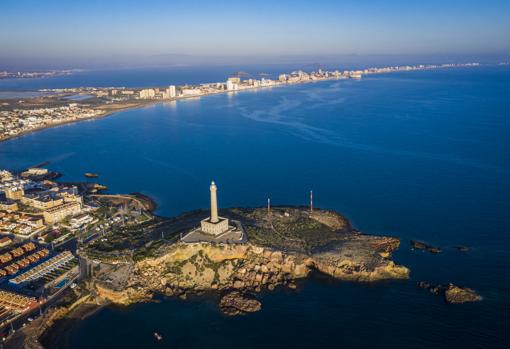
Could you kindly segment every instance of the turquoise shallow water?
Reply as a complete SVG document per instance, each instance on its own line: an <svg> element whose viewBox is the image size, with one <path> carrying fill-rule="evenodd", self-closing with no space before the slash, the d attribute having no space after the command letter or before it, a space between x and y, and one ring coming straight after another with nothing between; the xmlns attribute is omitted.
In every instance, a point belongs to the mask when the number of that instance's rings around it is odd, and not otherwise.
<svg viewBox="0 0 510 349"><path fill-rule="evenodd" d="M166 300L162 303L138 305L125 309L110 307L85 320L68 338L72 348L207 347L355 347L509 347L508 335L510 302L509 252L510 194L510 69L490 67L403 73L365 77L362 81L325 82L206 97L122 112L108 118L49 129L0 144L0 167L18 169L48 160L51 168L64 173L64 180L83 180L83 172L96 172L112 192L143 192L155 198L159 205L158 213L167 216L208 205L208 184L212 178L218 183L220 206L263 206L269 193L274 204L306 204L309 189L313 189L316 206L340 210L363 232L401 236L403 245L394 258L412 269L412 280L404 282L386 282L369 285L340 282L321 277L302 282L299 292L279 291L262 296L262 312L233 320L218 313L215 300L207 297L190 301ZM477 289L485 299L480 303L452 306L415 286L418 281L451 282ZM409 251L409 239L419 239L446 248L440 256ZM151 334L157 328L165 337L165 343L156 343ZM470 245L471 251L462 254L450 247L459 244Z"/></svg>

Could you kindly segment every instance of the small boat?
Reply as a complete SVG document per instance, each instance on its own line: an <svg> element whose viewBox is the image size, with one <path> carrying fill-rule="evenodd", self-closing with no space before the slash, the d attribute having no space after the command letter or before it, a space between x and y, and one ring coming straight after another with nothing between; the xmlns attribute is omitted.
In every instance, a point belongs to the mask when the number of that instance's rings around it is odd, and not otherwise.
<svg viewBox="0 0 510 349"><path fill-rule="evenodd" d="M154 332L154 336L157 341L161 341L163 338L158 332Z"/></svg>
<svg viewBox="0 0 510 349"><path fill-rule="evenodd" d="M95 173L90 173L88 172L84 174L85 177L90 178L95 178L99 177L99 175Z"/></svg>

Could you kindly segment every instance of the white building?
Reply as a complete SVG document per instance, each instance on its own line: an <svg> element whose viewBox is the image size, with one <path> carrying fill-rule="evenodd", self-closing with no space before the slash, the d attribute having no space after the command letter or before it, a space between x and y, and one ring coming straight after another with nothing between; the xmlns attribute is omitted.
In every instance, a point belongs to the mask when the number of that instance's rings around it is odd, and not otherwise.
<svg viewBox="0 0 510 349"><path fill-rule="evenodd" d="M175 85L170 85L168 89L167 88L167 92L169 96L169 98L175 98L176 96L176 89Z"/></svg>
<svg viewBox="0 0 510 349"><path fill-rule="evenodd" d="M140 91L139 94L140 99L151 99L155 97L156 93L154 90L155 89L144 89Z"/></svg>
<svg viewBox="0 0 510 349"><path fill-rule="evenodd" d="M220 235L232 229L229 225L229 221L227 218L219 217L218 213L217 194L217 188L213 180L210 186L211 213L211 216L201 221L201 228L202 232L213 235Z"/></svg>
<svg viewBox="0 0 510 349"><path fill-rule="evenodd" d="M226 83L227 91L233 91L238 90L238 86L239 86L238 84L231 81L231 79L228 79Z"/></svg>
<svg viewBox="0 0 510 349"><path fill-rule="evenodd" d="M70 221L70 225L74 228L76 229L81 227L94 221L94 219L92 216L88 215L83 215L81 216L72 218Z"/></svg>
<svg viewBox="0 0 510 349"><path fill-rule="evenodd" d="M201 95L202 92L201 91L199 88L183 88L182 91L182 95L185 96L194 96Z"/></svg>

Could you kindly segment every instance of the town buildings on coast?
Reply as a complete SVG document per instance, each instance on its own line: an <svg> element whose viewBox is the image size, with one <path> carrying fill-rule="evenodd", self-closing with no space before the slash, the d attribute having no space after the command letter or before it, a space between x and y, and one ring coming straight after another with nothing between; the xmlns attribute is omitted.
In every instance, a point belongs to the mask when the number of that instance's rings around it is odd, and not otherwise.
<svg viewBox="0 0 510 349"><path fill-rule="evenodd" d="M50 77L62 75L67 75L71 74L77 70L70 69L72 70L61 70L39 71L22 72L18 71L14 72L10 71L0 71L0 79L28 79L37 78Z"/></svg>
<svg viewBox="0 0 510 349"><path fill-rule="evenodd" d="M132 197L115 196L110 203L108 195L97 194L98 185L89 182L72 184L59 183L52 180L59 175L40 167L33 167L17 173L6 170L0 170L0 340L15 331L16 327L38 315L46 308L66 294L65 290L79 288L78 282L84 275L80 260L79 249L80 245L90 243L102 238L104 234L112 230L146 221L150 216L142 212L139 206L131 208Z"/></svg>
<svg viewBox="0 0 510 349"><path fill-rule="evenodd" d="M186 85L177 87L171 84L168 88L146 88L138 91L122 89L124 90L114 89L110 90L111 95L116 95L128 92L136 98L147 100L161 100L200 96L223 92L229 92L284 85L326 80L347 79L361 79L363 75L388 73L402 71L426 70L444 68L455 67L478 66L478 63L468 63L466 64L421 65L409 66L400 66L377 68L369 68L360 70L328 71L318 69L317 71L307 72L300 70L289 73L279 74L276 79L264 78L259 79L251 78L243 79L239 76L233 76L228 78L225 82L207 83L196 85Z"/></svg>
<svg viewBox="0 0 510 349"><path fill-rule="evenodd" d="M0 171L0 234L12 234L21 239L28 239L42 231L49 225L57 224L70 215L79 213L85 208L83 204L83 197L79 194L76 186L63 186L49 180L37 181L30 179L32 173L37 173L36 169L29 169L20 176L16 176L6 170ZM43 168L40 172L45 172Z"/></svg>
<svg viewBox="0 0 510 349"><path fill-rule="evenodd" d="M0 140L23 134L23 133L45 128L53 125L93 118L105 114L101 110L97 110L88 106L80 106L76 103L71 103L62 106L52 107L53 106L25 109L19 109L17 108L12 110L0 111Z"/></svg>
<svg viewBox="0 0 510 349"><path fill-rule="evenodd" d="M137 88L115 87L104 88L92 87L85 87L58 89L46 89L41 91L49 94L33 98L10 100L0 100L0 141L21 135L25 133L60 124L99 117L118 110L142 106L151 103L162 101L169 101L187 98L194 98L217 93L229 93L246 90L326 80L349 79L361 79L364 75L396 72L472 66L478 66L478 63L458 64L395 66L357 70L329 71L320 69L310 72L300 70L289 73L284 73L272 79L267 77L242 79L240 75L230 77L224 82L205 83L196 85L186 85L180 86L172 85L156 88Z"/></svg>
<svg viewBox="0 0 510 349"><path fill-rule="evenodd" d="M65 249L55 249L53 244L63 240L71 234L68 228L71 224L68 217L82 214L91 210L83 203L83 198L76 186L58 184L48 179L51 175L46 169L33 168L18 174L14 174L6 170L0 170L0 328L7 328L10 323L10 332L15 331L11 324L17 320L33 314L50 300L72 284L79 276L78 258L70 251Z"/></svg>

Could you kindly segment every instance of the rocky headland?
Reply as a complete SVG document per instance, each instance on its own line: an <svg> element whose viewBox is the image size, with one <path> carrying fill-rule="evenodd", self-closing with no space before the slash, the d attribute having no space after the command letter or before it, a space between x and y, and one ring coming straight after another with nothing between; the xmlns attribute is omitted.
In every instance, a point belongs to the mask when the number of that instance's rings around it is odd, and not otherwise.
<svg viewBox="0 0 510 349"><path fill-rule="evenodd" d="M270 214L264 209L234 209L224 210L223 215L241 221L250 242L242 244L186 243L178 241L160 244L157 248L152 248L147 256L132 261L125 257L134 253L115 254L120 258L98 253L101 249L93 246L87 251L93 256L96 264L91 286L98 297L119 304L128 304L150 300L157 294L186 298L188 294L214 291L232 295L220 301L220 309L227 309L226 313L230 315L247 312L239 304L248 304L249 309L261 309L253 304L253 298L248 296L264 289L273 290L277 287L295 288L295 280L307 277L314 270L342 280L368 282L390 279L408 279L409 269L394 263L391 258L392 252L399 247L400 239L393 237L365 235L354 229L345 218L335 212L320 210L310 213L307 209L284 207L271 210ZM197 223L206 212L199 211L183 215L185 221ZM183 220L173 219L170 227L176 228L176 223ZM159 223L158 229L164 229L165 223ZM187 228L179 225L181 231ZM147 250L147 244L140 248Z"/></svg>

